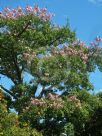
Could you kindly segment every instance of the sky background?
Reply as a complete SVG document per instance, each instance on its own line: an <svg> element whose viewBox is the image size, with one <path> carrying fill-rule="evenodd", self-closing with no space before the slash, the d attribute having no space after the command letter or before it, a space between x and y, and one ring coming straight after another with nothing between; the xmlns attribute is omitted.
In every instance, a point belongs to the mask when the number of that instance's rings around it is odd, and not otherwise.
<svg viewBox="0 0 102 136"><path fill-rule="evenodd" d="M89 43L93 40L95 36L100 35L102 38L102 0L0 0L0 9L1 11L4 7L8 7L13 8L19 6L19 5L24 7L27 5L31 5L31 6L35 5L35 4L40 6L41 7L45 7L49 10L47 11L54 12L55 16L52 21L56 24L62 25L66 24L67 20L69 20L70 28L71 26L72 30L75 30L78 38L82 40L88 44ZM101 84L102 78L102 73L100 73L97 69L96 72L91 74L90 77L91 82L93 83L95 88L95 92L100 91L102 91L102 82ZM0 84L1 82L3 86L4 84L7 88L10 87L11 82L3 77L3 78L0 79ZM26 75L26 79L30 79L29 75Z"/></svg>

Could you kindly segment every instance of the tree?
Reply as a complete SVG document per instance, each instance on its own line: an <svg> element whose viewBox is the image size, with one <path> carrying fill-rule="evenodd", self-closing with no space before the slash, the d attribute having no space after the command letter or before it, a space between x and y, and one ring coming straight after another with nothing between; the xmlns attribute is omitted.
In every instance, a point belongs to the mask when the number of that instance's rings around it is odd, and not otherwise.
<svg viewBox="0 0 102 136"><path fill-rule="evenodd" d="M75 32L71 31L70 27L67 25L59 27L53 24L50 19L54 15L47 12L46 8L41 9L37 6L34 7L28 6L24 9L20 7L13 9L5 8L0 14L0 74L5 76L9 78L14 83L10 90L1 85L1 89L3 93L7 95L7 102L8 112L10 108L15 109L19 116L19 120L24 123L27 122L31 128L35 128L40 131L45 135L54 135L58 136L64 133L72 135L78 135L81 133L75 133L78 131L77 124L79 125L81 130L83 130L83 119L87 120L88 116L88 110L81 108L80 100L75 96L69 97L71 92L75 91L76 92L93 89L93 87L89 80L89 73L94 71L97 65L101 71L102 67L102 49L98 47L101 40L101 38L96 36L95 42L90 44L94 46L87 47L82 41L76 39ZM25 72L29 73L34 78L28 83L26 83L23 78ZM36 97L37 91L40 84L41 91L37 99ZM59 90L61 92L61 96L56 95ZM74 117L74 115L78 118L78 123ZM77 113L75 114L70 114L70 108L72 113ZM67 96L69 101L65 101ZM67 112L68 105L69 107ZM81 116L78 115L81 114Z"/></svg>
<svg viewBox="0 0 102 136"><path fill-rule="evenodd" d="M14 84L14 85L10 91L1 86L1 88L16 100L27 92L28 92L29 97L33 96L36 91L38 84L44 85L41 96L42 95L43 95L46 86L50 85L50 83L47 83L46 79L47 73L46 73L41 70L40 69L41 65L45 65L47 66L48 61L46 58L48 52L52 56L50 57L52 58L48 57L51 62L53 61L52 66L54 62L55 63L55 67L57 67L57 65L60 60L57 59L57 56L55 56L58 62L55 61L51 54L52 50L58 45L66 42L70 42L69 43L75 39L75 34L66 26L65 26L61 28L54 26L50 21L51 14L46 13L46 9L40 9L36 6L33 8L29 6L27 6L24 11L21 7L19 7L15 10L11 10L7 8L1 13L0 22L1 31L0 36L0 74L4 75L11 79ZM29 85L24 84L23 79L23 75L24 71L30 72L29 73L33 76L36 83L33 83L33 87ZM33 88L32 92L27 91L27 88ZM61 72L61 68L59 68L59 75ZM48 65L48 70L49 68L52 67ZM45 78L42 83L42 78ZM63 57L61 57L63 64ZM59 83L61 79L56 82ZM56 77L57 73L56 72L55 78L58 78ZM40 57L42 55L45 57ZM6 29L5 31L3 30Z"/></svg>

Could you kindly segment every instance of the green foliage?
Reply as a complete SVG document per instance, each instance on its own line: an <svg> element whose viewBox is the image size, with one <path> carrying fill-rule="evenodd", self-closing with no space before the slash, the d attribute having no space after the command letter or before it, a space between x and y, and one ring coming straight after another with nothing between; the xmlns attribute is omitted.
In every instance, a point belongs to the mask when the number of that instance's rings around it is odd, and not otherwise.
<svg viewBox="0 0 102 136"><path fill-rule="evenodd" d="M5 99L5 98L1 92L0 91L0 96L2 96L2 99L0 99L0 136L32 136L30 135L35 136L42 136L42 134L38 132L34 129L32 129L27 125L29 124L25 123L19 122L18 115L15 113L9 113L7 110L7 103Z"/></svg>
<svg viewBox="0 0 102 136"><path fill-rule="evenodd" d="M88 122L89 124L91 117L92 119L95 113L100 108L100 102L97 96L92 95L86 91L81 91L83 92L73 92L66 96L62 97L64 98L58 97L54 99L54 95L53 98L53 100L48 98L42 101L45 103L41 104L41 105L34 103L27 109L25 109L24 113L20 116L20 120L24 122L25 120L30 123L31 127L33 127L39 130L40 131L42 130L43 135L47 136L48 135L54 135L58 136L63 134L64 133L68 135L72 135L79 136L83 134L84 135L86 134L88 130L87 131ZM96 115L100 118L101 113L99 115ZM99 127L101 123L101 119L100 122ZM101 129L99 128L98 130L100 131Z"/></svg>

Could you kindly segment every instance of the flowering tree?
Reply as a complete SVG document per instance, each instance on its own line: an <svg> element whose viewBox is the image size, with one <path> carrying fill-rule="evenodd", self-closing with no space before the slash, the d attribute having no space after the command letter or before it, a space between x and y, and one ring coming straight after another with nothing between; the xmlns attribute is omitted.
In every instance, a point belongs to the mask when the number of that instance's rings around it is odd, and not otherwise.
<svg viewBox="0 0 102 136"><path fill-rule="evenodd" d="M54 25L51 21L52 13L48 13L46 8L41 9L37 6L34 7L28 6L24 9L20 7L13 9L5 8L0 14L0 74L6 76L14 83L10 90L1 85L1 89L3 93L7 95L7 108L14 108L19 115L22 122L26 122L31 126L29 127L35 128L40 131L45 135L60 135L63 133L69 134L69 132L74 135L73 131L75 126L75 136L80 134L76 133L79 129L75 122L80 124L80 132L84 129L82 123L84 119L88 120L87 111L85 108L86 115L83 114L84 106L82 106L81 102L77 95L72 94L70 97L69 92L78 92L82 90L89 90L93 89L93 87L89 80L89 73L94 71L97 65L101 71L102 69L102 50L99 45L101 39L98 35L95 39L95 42L90 42L91 46L87 46L81 41L76 39L75 33L71 31L69 26L58 26ZM23 78L24 72L29 73L33 78L29 83L25 83ZM36 97L37 90L39 85L41 86L41 91L38 97ZM78 117L78 122L73 117L74 115ZM60 96L56 94L60 90ZM68 119L70 115L72 118ZM74 114L75 112L80 114ZM81 116L77 115L81 114Z"/></svg>
<svg viewBox="0 0 102 136"><path fill-rule="evenodd" d="M24 10L20 7L16 8L18 9L13 9L5 8L3 12L0 13L0 25L1 29L0 36L0 74L4 75L11 79L14 84L13 88L17 88L20 84L22 86L24 82L23 81L23 74L25 70L34 76L34 84L33 81L31 81L36 90L33 90L33 96L36 91L37 86L39 83L43 85L45 87L51 84L50 81L47 81L47 77L49 74L46 70L42 71L42 67L46 66L50 71L50 64L48 60L57 67L57 64L55 60L60 61L60 58L59 60L57 59L58 55L56 56L52 54L53 53L51 52L56 50L53 48L57 48L57 45L62 44L66 42L71 43L75 38L75 34L66 26L65 26L61 28L54 25L50 22L50 19L52 15L51 13L47 13L47 11L45 8L41 9L37 6L33 7L27 6ZM7 92L11 96L15 99L22 96L24 92L22 92L23 90L19 92L8 91L1 86L3 90ZM54 74L51 79L52 79L51 82L55 82L52 80L56 80L57 76L56 75L58 74ZM59 72L63 74L61 66L59 67L61 68L58 67ZM57 83L61 83L62 75L60 80L59 78L57 82ZM60 55L62 59L64 57ZM31 92L28 94L31 95ZM47 63L49 63L48 65L47 67ZM62 62L63 64L63 59ZM26 86L25 89L26 91Z"/></svg>

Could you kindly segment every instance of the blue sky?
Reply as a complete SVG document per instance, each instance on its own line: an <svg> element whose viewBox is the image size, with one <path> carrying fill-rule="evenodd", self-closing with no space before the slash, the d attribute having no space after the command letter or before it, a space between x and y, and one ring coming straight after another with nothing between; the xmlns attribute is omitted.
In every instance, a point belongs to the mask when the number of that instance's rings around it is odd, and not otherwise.
<svg viewBox="0 0 102 136"><path fill-rule="evenodd" d="M53 22L56 24L64 25L68 18L72 30L76 30L77 37L82 40L88 43L93 40L93 38L97 35L98 35L102 36L102 17L101 19L102 13L102 0L0 0L0 10L5 7L7 6L13 8L19 6L25 6L28 4L33 6L35 4L39 5L41 7L47 7L49 11L55 13L55 17L53 18ZM102 73L100 73L97 69L96 72L91 74L90 78L95 87L95 91L98 90L102 90L102 83L101 85L102 77ZM6 84L7 88L9 86L10 82L6 80L7 83ZM2 80L2 84L4 82L5 78L3 78Z"/></svg>

